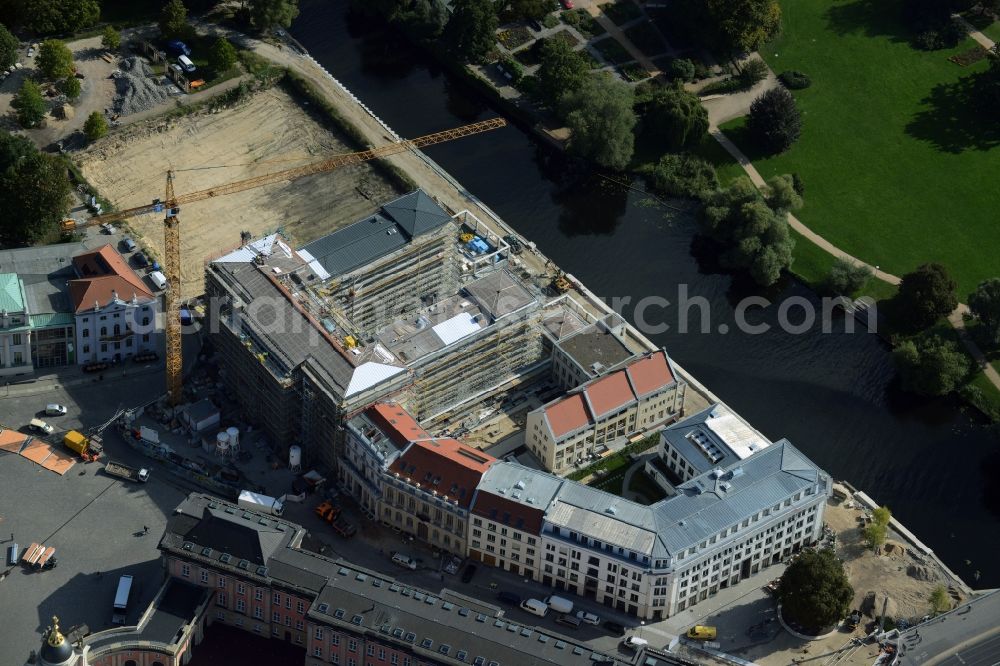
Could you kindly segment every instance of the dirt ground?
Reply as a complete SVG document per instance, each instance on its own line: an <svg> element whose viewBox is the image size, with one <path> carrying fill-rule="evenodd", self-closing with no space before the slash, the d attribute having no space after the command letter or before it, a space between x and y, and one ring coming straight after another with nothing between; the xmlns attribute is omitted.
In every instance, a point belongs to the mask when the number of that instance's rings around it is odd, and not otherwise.
<svg viewBox="0 0 1000 666"><path fill-rule="evenodd" d="M858 519L866 514L854 501L841 502L833 500L827 506L823 520L837 535L836 553L844 562L846 572L856 594L851 608L862 608L864 597L870 592L876 592L879 613L884 595L890 597L886 616L918 620L930 612L929 595L939 583L949 588L949 582L945 575L930 558L924 558L890 530L890 536L882 555L877 556L865 546ZM782 631L776 639L765 644L740 652L741 656L764 666L781 666L798 662L820 664L869 665L879 653L878 644L852 645L851 639L865 637L864 627L873 619L866 615L857 630L848 633L843 627L828 638L805 642ZM920 580L907 573L910 566L917 567L926 580Z"/></svg>
<svg viewBox="0 0 1000 666"><path fill-rule="evenodd" d="M304 164L324 156L351 151L343 137L325 128L282 90L270 89L256 94L249 102L218 113L201 112L175 119L154 119L117 131L79 153L76 159L88 181L119 208L136 206L164 196L165 176L169 168L176 170L175 191L180 194ZM368 214L398 193L371 165L363 164L298 179L292 183L280 183L189 205L181 213L183 298L203 294L204 261L238 246L241 231L248 230L257 237L281 227L298 247ZM152 214L130 220L132 232L158 259L163 257L162 216Z"/></svg>

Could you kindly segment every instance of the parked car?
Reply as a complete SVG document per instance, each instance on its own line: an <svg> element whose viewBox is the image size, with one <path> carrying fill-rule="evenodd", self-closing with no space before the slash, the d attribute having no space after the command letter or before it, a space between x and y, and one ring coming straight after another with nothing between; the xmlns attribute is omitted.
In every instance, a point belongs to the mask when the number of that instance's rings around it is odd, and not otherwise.
<svg viewBox="0 0 1000 666"><path fill-rule="evenodd" d="M170 69L179 74L183 72L183 70L179 64L175 63L170 63L169 68L170 66Z"/></svg>
<svg viewBox="0 0 1000 666"><path fill-rule="evenodd" d="M137 266L141 267L145 267L149 265L149 261L143 252L138 252L133 255L133 260Z"/></svg>
<svg viewBox="0 0 1000 666"><path fill-rule="evenodd" d="M573 4L572 0L560 0L560 4L564 7L563 8L568 10L574 8L574 4Z"/></svg>
<svg viewBox="0 0 1000 666"><path fill-rule="evenodd" d="M177 59L177 63L183 68L186 73L191 73L195 72L197 68L193 62L185 55L180 55Z"/></svg>
<svg viewBox="0 0 1000 666"><path fill-rule="evenodd" d="M560 615L556 620L557 623L562 624L571 628L578 628L582 623L580 619L574 616L568 615Z"/></svg>
<svg viewBox="0 0 1000 666"><path fill-rule="evenodd" d="M395 553L392 557L392 562L406 569L415 570L417 567L417 563L415 559L402 553Z"/></svg>
<svg viewBox="0 0 1000 666"><path fill-rule="evenodd" d="M520 605L522 599L517 595L511 592L506 591L502 591L497 594L497 599L503 603L511 605Z"/></svg>
<svg viewBox="0 0 1000 666"><path fill-rule="evenodd" d="M626 632L626 627L618 622L610 621L605 621L601 626L607 631L613 634L621 636Z"/></svg>
<svg viewBox="0 0 1000 666"><path fill-rule="evenodd" d="M462 574L461 579L463 583L469 583L474 576L477 570L477 566L473 564L468 564L465 568Z"/></svg>
<svg viewBox="0 0 1000 666"><path fill-rule="evenodd" d="M537 599L530 598L521 602L520 608L525 611L540 617L544 617L549 610L547 604Z"/></svg>
<svg viewBox="0 0 1000 666"><path fill-rule="evenodd" d="M34 431L46 435L51 435L54 431L54 427L42 420L35 418L30 421L29 428Z"/></svg>
<svg viewBox="0 0 1000 666"><path fill-rule="evenodd" d="M854 631L858 626L861 620L862 616L861 612L858 610L853 610L852 612L845 621L845 628L849 631Z"/></svg>
<svg viewBox="0 0 1000 666"><path fill-rule="evenodd" d="M35 48L30 46L27 52L27 57L30 57L28 58L34 57L35 53Z"/></svg>
<svg viewBox="0 0 1000 666"><path fill-rule="evenodd" d="M712 626L696 625L690 628L686 634L687 637L698 640L714 640L717 636L717 631L715 627Z"/></svg>
<svg viewBox="0 0 1000 666"><path fill-rule="evenodd" d="M637 650L648 645L648 640L633 635L623 639L622 644L624 647L634 649L632 650Z"/></svg>
<svg viewBox="0 0 1000 666"><path fill-rule="evenodd" d="M183 41L177 40L172 40L167 43L168 50L177 55L190 56L191 54L191 49Z"/></svg>
<svg viewBox="0 0 1000 666"><path fill-rule="evenodd" d="M121 248L128 252L132 252L136 250L137 246L135 242L130 238L126 237L121 239L120 244Z"/></svg>
<svg viewBox="0 0 1000 666"><path fill-rule="evenodd" d="M595 614L580 610L576 613L576 617L582 622L596 626L600 624L600 617Z"/></svg>
<svg viewBox="0 0 1000 666"><path fill-rule="evenodd" d="M535 20L536 19L531 19L528 23L531 29L535 30L536 32L540 32L543 28L539 21Z"/></svg>
<svg viewBox="0 0 1000 666"><path fill-rule="evenodd" d="M46 415L51 416L57 416L64 415L68 412L67 407L59 404L52 403L47 405L45 411Z"/></svg>

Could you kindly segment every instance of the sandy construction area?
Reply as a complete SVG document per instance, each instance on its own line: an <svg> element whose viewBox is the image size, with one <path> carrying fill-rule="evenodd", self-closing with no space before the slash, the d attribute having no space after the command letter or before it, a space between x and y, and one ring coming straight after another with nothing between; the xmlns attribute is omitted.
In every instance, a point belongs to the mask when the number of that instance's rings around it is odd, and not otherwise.
<svg viewBox="0 0 1000 666"><path fill-rule="evenodd" d="M164 196L166 170L176 169L175 190L179 194L304 164L319 158L352 150L340 134L329 130L304 111L287 93L274 88L257 93L249 102L218 113L202 112L176 119L154 119L119 131L83 150L76 158L84 174L100 193L121 208L136 206ZM238 245L242 229L258 236L282 227L298 246L356 220L398 193L371 165L355 165L329 173L305 177L290 183L280 183L189 205L181 211L183 297L202 294L204 261ZM157 214L130 219L129 225L139 241L160 259L163 255L162 218Z"/></svg>

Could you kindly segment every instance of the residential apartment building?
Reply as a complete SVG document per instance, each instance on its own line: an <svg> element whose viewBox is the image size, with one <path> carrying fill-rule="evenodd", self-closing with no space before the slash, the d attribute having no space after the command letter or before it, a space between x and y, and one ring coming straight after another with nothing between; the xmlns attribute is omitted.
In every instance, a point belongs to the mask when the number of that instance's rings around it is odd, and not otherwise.
<svg viewBox="0 0 1000 666"><path fill-rule="evenodd" d="M31 353L31 329L23 283L15 273L0 273L0 377L5 377L32 372Z"/></svg>
<svg viewBox="0 0 1000 666"><path fill-rule="evenodd" d="M77 277L67 283L74 312L78 363L105 362L116 362L141 352L160 350L157 316L158 299L115 249L108 244L96 250L74 256L72 261Z"/></svg>
<svg viewBox="0 0 1000 666"><path fill-rule="evenodd" d="M632 361L620 369L583 384L566 395L530 412L526 422L526 444L548 470L561 475L606 450L614 443L651 429L677 418L683 408L686 383L679 379L666 352L660 349Z"/></svg>
<svg viewBox="0 0 1000 666"><path fill-rule="evenodd" d="M343 454L337 472L338 478L344 488L355 500L360 508L372 518L376 518L380 513L379 505L383 495L383 486L388 469L398 458L410 442L430 440L430 436L402 407L393 403L378 403L358 414L346 422Z"/></svg>
<svg viewBox="0 0 1000 666"><path fill-rule="evenodd" d="M469 512L477 486L482 476L497 459L451 438L434 438L423 441L412 441L388 469L383 487L380 515L383 522L415 536L425 542L452 553L466 555Z"/></svg>
<svg viewBox="0 0 1000 666"><path fill-rule="evenodd" d="M616 369L637 355L628 345L623 335L626 324L618 315L609 315L553 343L552 364L551 375L561 387L568 391L597 378L608 372Z"/></svg>
<svg viewBox="0 0 1000 666"><path fill-rule="evenodd" d="M159 543L167 580L138 624L80 636L62 636L58 626L47 629L36 661L43 666L181 666L197 654L197 645L216 622L256 635L304 647L303 665L386 666L576 666L582 663L626 666L634 661L598 651L563 635L509 621L498 607L445 590L440 595L407 585L380 573L301 549L305 530L298 525L203 494L192 494L175 510Z"/></svg>

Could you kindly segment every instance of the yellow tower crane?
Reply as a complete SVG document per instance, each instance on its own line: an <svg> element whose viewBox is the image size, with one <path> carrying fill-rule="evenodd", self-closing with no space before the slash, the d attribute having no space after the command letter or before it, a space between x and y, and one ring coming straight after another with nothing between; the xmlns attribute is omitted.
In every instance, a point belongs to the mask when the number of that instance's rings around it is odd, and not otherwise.
<svg viewBox="0 0 1000 666"><path fill-rule="evenodd" d="M291 181L305 176L333 171L342 167L392 155L504 127L507 122L501 118L496 118L456 128L357 152L336 155L301 166L236 181L207 189L176 195L174 191L174 171L167 172L165 199L154 199L150 204L93 217L83 223L67 220L63 222L63 232L151 213L164 212L164 268L168 284L165 297L166 333L166 371L168 399L171 405L179 404L182 396L182 357L180 311L180 221L178 216L181 205L236 193L271 184Z"/></svg>

